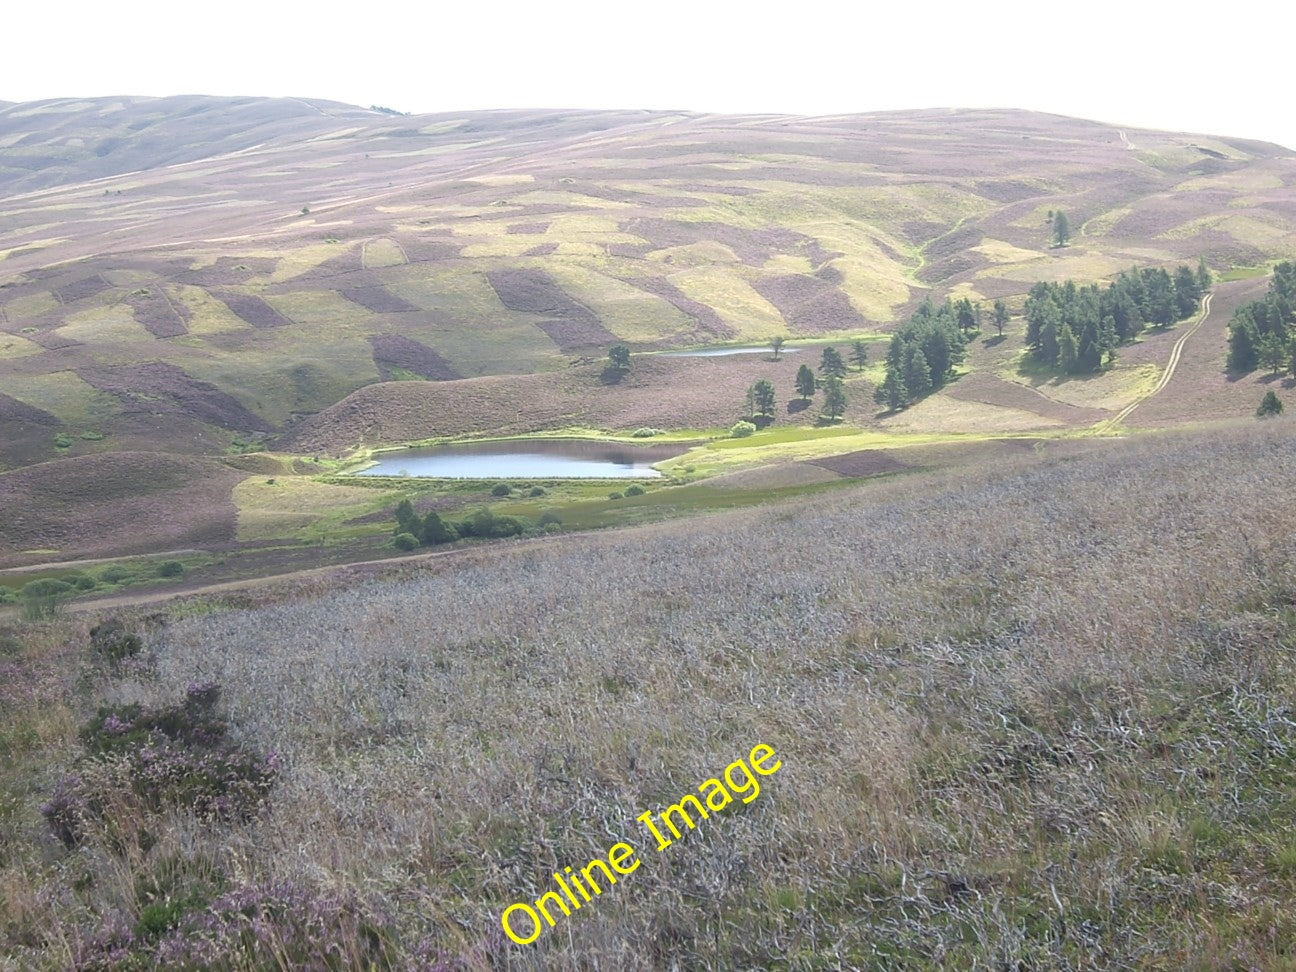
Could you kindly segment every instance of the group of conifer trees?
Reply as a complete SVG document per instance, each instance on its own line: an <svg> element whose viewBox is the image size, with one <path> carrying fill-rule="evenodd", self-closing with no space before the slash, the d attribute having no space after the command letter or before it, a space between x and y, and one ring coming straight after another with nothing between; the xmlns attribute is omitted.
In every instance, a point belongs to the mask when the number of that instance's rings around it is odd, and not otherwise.
<svg viewBox="0 0 1296 972"><path fill-rule="evenodd" d="M923 302L907 322L893 333L887 354L885 378L875 391L875 401L894 411L943 386L966 355L967 334L974 329L978 315L966 298L956 302L948 300L938 306L929 299Z"/></svg>
<svg viewBox="0 0 1296 972"><path fill-rule="evenodd" d="M1250 372L1263 364L1276 373L1289 370L1296 375L1296 342L1292 335L1292 325L1296 323L1296 263L1284 262L1276 266L1266 296L1238 307L1230 321L1228 369L1236 373Z"/></svg>
<svg viewBox="0 0 1296 972"><path fill-rule="evenodd" d="M1202 260L1195 272L1187 265L1180 265L1173 276L1163 268L1136 269L1123 273L1105 288L1096 284L1079 286L1069 280L1062 284L1039 281L1030 289L1025 305L1027 347L1035 360L1066 373L1094 372L1111 363L1117 346L1133 339L1148 324L1163 327L1192 315L1211 283L1211 275Z"/></svg>

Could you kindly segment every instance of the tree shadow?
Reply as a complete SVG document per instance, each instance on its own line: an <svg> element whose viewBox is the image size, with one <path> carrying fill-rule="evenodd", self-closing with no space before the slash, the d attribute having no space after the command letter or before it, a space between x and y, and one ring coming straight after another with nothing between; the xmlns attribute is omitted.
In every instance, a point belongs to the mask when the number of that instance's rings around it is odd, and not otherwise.
<svg viewBox="0 0 1296 972"><path fill-rule="evenodd" d="M799 399L788 400L786 408L788 414L797 414L807 409L811 403L809 399Z"/></svg>
<svg viewBox="0 0 1296 972"><path fill-rule="evenodd" d="M997 346L1003 343L1007 339L1005 335L997 335L984 339L981 343L984 348L989 348Z"/></svg>
<svg viewBox="0 0 1296 972"><path fill-rule="evenodd" d="M628 373L627 371L610 366L604 367L600 375L600 381L605 385L614 385L619 384Z"/></svg>

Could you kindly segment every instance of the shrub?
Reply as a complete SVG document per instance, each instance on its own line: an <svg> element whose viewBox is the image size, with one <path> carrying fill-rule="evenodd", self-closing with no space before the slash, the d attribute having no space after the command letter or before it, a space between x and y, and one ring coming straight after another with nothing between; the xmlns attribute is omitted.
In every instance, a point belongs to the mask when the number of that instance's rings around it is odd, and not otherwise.
<svg viewBox="0 0 1296 972"><path fill-rule="evenodd" d="M158 565L157 570L157 576L164 578L177 578L183 576L185 569L184 564L177 560L167 560Z"/></svg>
<svg viewBox="0 0 1296 972"><path fill-rule="evenodd" d="M749 436L753 434L758 430L754 423L744 420L740 420L732 426L730 432L732 437L737 438L741 438Z"/></svg>
<svg viewBox="0 0 1296 972"><path fill-rule="evenodd" d="M89 575L79 572L73 572L63 576L62 580L72 586L79 591L86 591L93 590L97 585L97 581Z"/></svg>
<svg viewBox="0 0 1296 972"><path fill-rule="evenodd" d="M620 492L613 492L609 494L609 500L619 500L623 498L623 494Z"/></svg>
<svg viewBox="0 0 1296 972"><path fill-rule="evenodd" d="M92 628L90 634L92 650L111 662L117 662L139 654L143 647L142 641L138 635L129 631L121 620L113 618L105 621Z"/></svg>
<svg viewBox="0 0 1296 972"><path fill-rule="evenodd" d="M545 511L539 519L539 525L542 527L557 526L561 526L562 522L561 516L557 513L553 511Z"/></svg>
<svg viewBox="0 0 1296 972"><path fill-rule="evenodd" d="M463 537L498 538L519 535L524 531L522 525L516 518L505 516L498 516L487 510L480 510L468 520L460 522L457 526L458 534Z"/></svg>
<svg viewBox="0 0 1296 972"><path fill-rule="evenodd" d="M511 485L502 482L495 485L491 491L491 495L498 497L509 496L512 491Z"/></svg>
<svg viewBox="0 0 1296 972"><path fill-rule="evenodd" d="M57 613L62 601L71 596L75 590L73 586L63 581L50 578L43 578L26 583L21 590L19 596L22 603L22 612L25 620L36 621L54 617Z"/></svg>
<svg viewBox="0 0 1296 972"><path fill-rule="evenodd" d="M643 495L645 491L644 487L638 484L633 484L625 490L625 496L630 497Z"/></svg>
<svg viewBox="0 0 1296 972"><path fill-rule="evenodd" d="M73 444L73 439L65 433L60 433L54 436L53 441L56 447L60 449L69 449Z"/></svg>
<svg viewBox="0 0 1296 972"><path fill-rule="evenodd" d="M129 568L124 565L116 564L108 567L101 572L100 579L107 583L116 584L135 579L133 573Z"/></svg>
<svg viewBox="0 0 1296 972"><path fill-rule="evenodd" d="M528 495L532 497L538 497L546 495L546 491L544 487L538 486L534 486L529 491Z"/></svg>
<svg viewBox="0 0 1296 972"><path fill-rule="evenodd" d="M631 433L632 437L639 438L646 438L664 434L663 430L651 427L643 427L636 430Z"/></svg>
<svg viewBox="0 0 1296 972"><path fill-rule="evenodd" d="M1283 411L1283 404L1272 389L1266 393L1255 413L1257 417L1265 417L1273 415L1280 415Z"/></svg>
<svg viewBox="0 0 1296 972"><path fill-rule="evenodd" d="M262 806L278 769L273 755L265 758L227 742L227 723L215 713L221 690L215 683L191 683L182 702L159 708L146 708L137 703L101 707L78 733L87 755L81 762L81 771L65 778L40 810L55 836L71 849L84 839L87 827L117 802L126 791L153 813L181 807L215 820L246 819Z"/></svg>
<svg viewBox="0 0 1296 972"><path fill-rule="evenodd" d="M419 546L419 539L411 533L403 532L395 535L392 542L394 547L403 551L408 551L414 549Z"/></svg>
<svg viewBox="0 0 1296 972"><path fill-rule="evenodd" d="M91 430L81 432L80 437L82 440L93 441L98 441L104 438L104 434Z"/></svg>
<svg viewBox="0 0 1296 972"><path fill-rule="evenodd" d="M420 538L425 545L437 545L452 542L459 537L453 527L443 521L439 514L431 510L425 517L421 526Z"/></svg>

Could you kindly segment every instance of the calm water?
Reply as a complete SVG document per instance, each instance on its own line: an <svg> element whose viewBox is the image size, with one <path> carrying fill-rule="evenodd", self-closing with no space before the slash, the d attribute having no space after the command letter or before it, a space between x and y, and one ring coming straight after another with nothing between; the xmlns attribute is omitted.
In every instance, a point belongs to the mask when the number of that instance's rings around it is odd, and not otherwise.
<svg viewBox="0 0 1296 972"><path fill-rule="evenodd" d="M668 357L702 357L723 356L739 354L772 353L771 349L767 346L753 347L717 348L688 351L663 352L661 356ZM802 350L801 348L791 347L783 347L779 353L789 353Z"/></svg>
<svg viewBox="0 0 1296 972"><path fill-rule="evenodd" d="M375 465L357 473L366 476L403 476L443 478L491 479L597 478L655 478L661 475L650 464L679 455L686 447L679 445L632 445L575 440L538 439L505 443L470 443L383 454Z"/></svg>

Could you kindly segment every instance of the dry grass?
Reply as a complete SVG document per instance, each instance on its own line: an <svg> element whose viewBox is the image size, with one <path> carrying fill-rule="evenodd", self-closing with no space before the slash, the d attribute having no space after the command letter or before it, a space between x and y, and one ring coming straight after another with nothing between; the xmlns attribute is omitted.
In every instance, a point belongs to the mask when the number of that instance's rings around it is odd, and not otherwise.
<svg viewBox="0 0 1296 972"><path fill-rule="evenodd" d="M378 966L468 968L1285 968L1296 939L1290 793L1296 782L1296 723L1292 722L1296 580L1287 540L1296 526L1285 483L1296 449L1291 423L1280 422L1203 435L1095 445L1087 460L886 482L818 500L529 548L485 550L411 575L249 609L185 612L146 630L143 660L115 671L93 664L74 625L6 637L7 766L0 776L0 883L8 903L0 935L14 964L65 966L93 951L96 932L137 923L163 875L178 890L218 876L230 889L288 882L314 902L342 894L387 951ZM239 744L279 755L270 813L244 824L204 824L179 811L158 817L124 803L73 852L50 847L36 812L94 699L164 705L205 679L220 682ZM530 947L510 947L499 933L499 912L548 888L554 868L588 860L622 838L644 853L643 867ZM759 741L774 745L784 764L751 806L719 815L658 856L633 818L674 800ZM347 955L376 954L362 930L330 917L317 933ZM292 958L268 942L260 966L286 969Z"/></svg>

